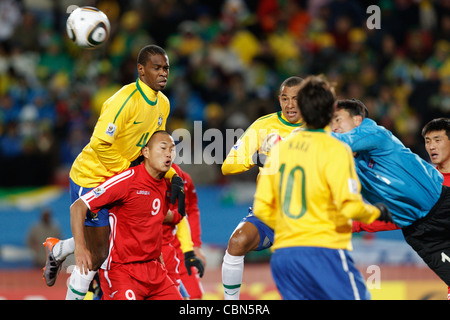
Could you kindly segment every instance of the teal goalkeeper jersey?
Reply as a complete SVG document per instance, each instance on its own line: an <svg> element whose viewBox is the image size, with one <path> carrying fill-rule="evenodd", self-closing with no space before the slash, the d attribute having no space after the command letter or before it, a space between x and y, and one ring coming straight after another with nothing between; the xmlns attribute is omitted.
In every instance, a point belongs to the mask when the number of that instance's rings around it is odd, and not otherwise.
<svg viewBox="0 0 450 320"><path fill-rule="evenodd" d="M357 153L355 160L358 175L362 185L362 196L371 203L382 202L389 207L395 224L401 227L407 226L426 215L436 203L441 195L443 179L442 174L431 165L407 148L389 131L383 127L378 125L373 120L365 118L361 125L346 133L338 134L333 132L333 136L343 141L351 147L352 151Z"/></svg>

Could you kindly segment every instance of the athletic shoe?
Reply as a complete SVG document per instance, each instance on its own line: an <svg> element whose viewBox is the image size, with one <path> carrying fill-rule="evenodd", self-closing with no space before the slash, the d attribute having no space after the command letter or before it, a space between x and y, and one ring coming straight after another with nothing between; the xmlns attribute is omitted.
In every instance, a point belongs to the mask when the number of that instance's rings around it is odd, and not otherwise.
<svg viewBox="0 0 450 320"><path fill-rule="evenodd" d="M61 240L54 238L50 237L43 243L44 247L45 245L47 258L45 267L43 269L43 277L48 287L49 286L53 286L57 278L58 273L59 273L63 263L65 259L58 261L54 256L52 251L54 246Z"/></svg>

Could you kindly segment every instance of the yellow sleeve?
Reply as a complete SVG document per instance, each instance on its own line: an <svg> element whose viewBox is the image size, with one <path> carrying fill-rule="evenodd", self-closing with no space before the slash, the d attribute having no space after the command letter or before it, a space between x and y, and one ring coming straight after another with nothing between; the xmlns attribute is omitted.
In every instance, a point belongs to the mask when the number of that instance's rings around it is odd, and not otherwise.
<svg viewBox="0 0 450 320"><path fill-rule="evenodd" d="M279 147L275 146L264 167L261 171L257 181L257 185L253 207L253 214L271 228L275 230L275 226L277 218L277 208L278 198L276 182L279 178L273 168L278 168L278 153Z"/></svg>
<svg viewBox="0 0 450 320"><path fill-rule="evenodd" d="M350 219L358 220L364 223L370 223L379 217L380 213L379 209L371 205L364 202L360 193L361 187L356 171L352 152L347 145L341 144L332 154L334 159L340 159L343 161L329 161L325 169L328 182L338 210L345 216Z"/></svg>
<svg viewBox="0 0 450 320"><path fill-rule="evenodd" d="M184 217L177 225L177 237L180 242L180 246L183 253L190 251L193 251L193 242L191 237L190 228L186 217Z"/></svg>
<svg viewBox="0 0 450 320"><path fill-rule="evenodd" d="M127 169L130 165L130 161L123 157L115 145L108 142L102 140L94 136L91 137L90 146L95 152L98 158L105 168L114 173L114 174L119 173Z"/></svg>
<svg viewBox="0 0 450 320"><path fill-rule="evenodd" d="M173 167L172 167L168 170L170 171L167 171L164 177L167 179L169 179L171 182L172 177L176 174L177 174L177 173Z"/></svg>
<svg viewBox="0 0 450 320"><path fill-rule="evenodd" d="M247 171L256 165L253 163L252 158L253 154L257 151L259 147L259 143L258 130L253 123L246 131L238 140L234 146L232 147L223 164L222 165L222 171L223 175L232 175L241 173Z"/></svg>

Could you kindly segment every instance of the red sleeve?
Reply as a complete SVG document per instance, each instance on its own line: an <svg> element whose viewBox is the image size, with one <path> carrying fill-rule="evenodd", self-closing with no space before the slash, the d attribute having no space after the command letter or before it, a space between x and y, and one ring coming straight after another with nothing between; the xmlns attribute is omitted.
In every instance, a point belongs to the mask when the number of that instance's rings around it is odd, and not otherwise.
<svg viewBox="0 0 450 320"><path fill-rule="evenodd" d="M176 225L177 224L183 219L183 216L180 214L179 213L175 206L172 206L171 204L171 210L173 214L173 217L171 221L166 222L166 224ZM176 208L173 208L174 207Z"/></svg>
<svg viewBox="0 0 450 320"><path fill-rule="evenodd" d="M198 199L195 187L191 178L189 174L184 173L185 182L186 186L185 190L186 194L186 210L188 217L188 221L190 226L192 239L194 247L201 247L202 243L201 238L200 212L198 206Z"/></svg>
<svg viewBox="0 0 450 320"><path fill-rule="evenodd" d="M91 211L95 213L103 208L108 205L122 201L127 197L129 188L128 187L129 183L133 180L133 178L136 173L136 169L130 169L121 173L110 178L81 197Z"/></svg>
<svg viewBox="0 0 450 320"><path fill-rule="evenodd" d="M397 230L401 228L399 227L393 223L388 222L384 222L377 220L375 220L375 221L369 224L362 223L358 221L353 221L352 230L353 233L358 233L362 231L371 232L371 233L380 231L384 231Z"/></svg>

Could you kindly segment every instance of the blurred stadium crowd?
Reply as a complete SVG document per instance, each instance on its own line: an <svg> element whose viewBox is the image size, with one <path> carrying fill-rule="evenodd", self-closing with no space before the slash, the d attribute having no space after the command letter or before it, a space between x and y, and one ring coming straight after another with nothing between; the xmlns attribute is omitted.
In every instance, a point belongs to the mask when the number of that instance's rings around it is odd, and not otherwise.
<svg viewBox="0 0 450 320"><path fill-rule="evenodd" d="M293 75L323 74L336 83L338 97L360 99L366 104L372 118L395 133L409 148L426 158L420 133L423 125L432 118L450 114L450 0L382 0L377 3L381 11L381 29L368 30L366 20L370 15L365 9L375 1L355 0L132 0L71 1L49 0L0 0L0 187L33 186L65 182L71 163L87 142L103 102L123 85L136 80L136 54L145 44L154 43L165 48L169 55L171 67L168 86L164 92L170 99L172 108L168 131L183 127L192 130L194 120L203 121L203 130L210 128L245 128L259 116L278 110L277 93L279 84L287 77ZM106 13L113 28L108 43L97 50L81 50L71 43L64 32L68 5L93 5Z"/></svg>

